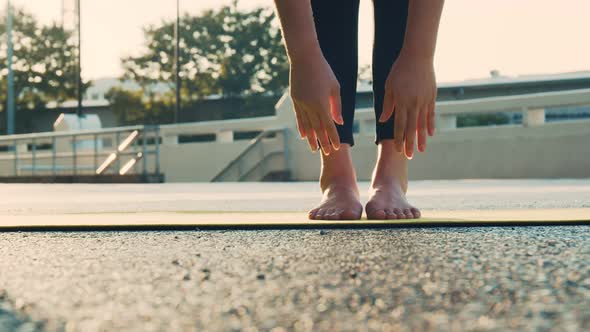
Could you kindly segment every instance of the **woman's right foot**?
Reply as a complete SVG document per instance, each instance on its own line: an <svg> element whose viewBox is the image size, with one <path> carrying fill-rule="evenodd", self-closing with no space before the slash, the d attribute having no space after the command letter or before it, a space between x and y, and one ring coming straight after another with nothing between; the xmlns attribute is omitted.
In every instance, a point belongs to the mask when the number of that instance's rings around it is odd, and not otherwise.
<svg viewBox="0 0 590 332"><path fill-rule="evenodd" d="M370 196L365 208L368 219L415 219L420 218L421 212L416 208L407 202L406 195L407 187L408 183L407 178L407 159L403 154L396 151L392 140L384 140L379 143L377 162L373 174L370 192Z"/></svg>
<svg viewBox="0 0 590 332"><path fill-rule="evenodd" d="M356 220L360 219L362 215L363 207L359 199L359 193L356 179L356 175L350 153L350 146L347 144L342 144L339 150L333 151L327 156L322 153L322 172L320 178L320 185L323 195L322 199L318 207L312 209L309 213L309 219L320 220Z"/></svg>

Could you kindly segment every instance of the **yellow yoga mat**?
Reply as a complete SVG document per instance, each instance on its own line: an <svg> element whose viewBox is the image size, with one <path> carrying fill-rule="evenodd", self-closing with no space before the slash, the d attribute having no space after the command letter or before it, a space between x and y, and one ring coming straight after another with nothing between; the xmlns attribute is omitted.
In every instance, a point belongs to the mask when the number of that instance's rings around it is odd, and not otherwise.
<svg viewBox="0 0 590 332"><path fill-rule="evenodd" d="M274 228L279 229L300 228L367 228L412 227L469 226L516 226L539 225L590 225L590 208L576 208L572 209L523 209L501 210L441 210L423 211L423 217L419 219L405 220L370 220L364 219L352 221L320 220L308 220L305 212L270 212L248 211L239 212L189 211L130 212L81 213L75 214L13 215L0 217L0 231L31 230L80 230L155 229L243 229Z"/></svg>

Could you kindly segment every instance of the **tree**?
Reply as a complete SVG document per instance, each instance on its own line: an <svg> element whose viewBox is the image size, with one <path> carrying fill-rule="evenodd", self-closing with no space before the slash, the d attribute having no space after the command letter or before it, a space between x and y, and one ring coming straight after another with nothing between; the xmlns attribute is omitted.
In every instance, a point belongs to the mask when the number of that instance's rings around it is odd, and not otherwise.
<svg viewBox="0 0 590 332"><path fill-rule="evenodd" d="M182 81L181 97L189 103L209 95L218 94L227 97L246 96L264 93L280 94L288 84L288 64L286 55L281 43L281 34L275 20L274 12L268 8L258 8L247 11L239 11L236 0L231 5L222 7L217 10L208 10L197 16L183 15L180 24L180 74ZM147 49L143 55L123 59L124 79L136 80L148 94L155 83L170 82L171 89L174 76L174 22L165 21L159 26L149 26L144 31Z"/></svg>
<svg viewBox="0 0 590 332"><path fill-rule="evenodd" d="M39 24L34 16L21 9L16 9L14 13L13 26L13 66L15 85L16 108L20 110L44 108L49 101L59 102L76 98L76 80L77 70L75 53L76 45L71 32L64 29L55 23L44 26ZM6 29L5 14L0 19L0 63L7 64L6 53ZM5 91L8 72L4 65L0 73L0 81L3 86L1 90ZM0 93L0 109L4 110L6 102L6 93ZM89 85L88 81L83 87L83 92Z"/></svg>
<svg viewBox="0 0 590 332"><path fill-rule="evenodd" d="M174 100L171 92L160 95L152 94L146 95L143 90L128 90L117 87L110 90L105 97L109 100L112 112L116 115L119 125L146 124L159 124L172 122L173 116L173 104Z"/></svg>

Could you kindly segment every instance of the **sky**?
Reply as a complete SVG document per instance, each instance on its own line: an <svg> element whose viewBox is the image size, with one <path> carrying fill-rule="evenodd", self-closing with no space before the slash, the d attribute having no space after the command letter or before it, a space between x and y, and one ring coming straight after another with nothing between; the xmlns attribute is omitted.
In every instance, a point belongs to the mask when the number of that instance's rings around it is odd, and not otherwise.
<svg viewBox="0 0 590 332"><path fill-rule="evenodd" d="M439 33L435 64L438 82L445 82L488 77L491 70L499 70L502 75L512 76L534 74L546 74L590 70L590 44L587 40L590 29L590 0L493 0L446 0ZM82 63L84 80L119 76L121 72L120 59L125 56L137 54L144 48L142 29L146 25L159 23L162 19L172 19L176 13L175 0L81 0L82 16ZM372 1L361 0L359 43L359 60L361 65L370 63L373 28L372 23ZM62 0L12 0L12 4L26 8L45 23L61 20ZM197 14L203 10L227 4L231 0L180 0L181 11ZM273 0L240 0L240 7L273 6ZM3 12L7 0L0 0Z"/></svg>

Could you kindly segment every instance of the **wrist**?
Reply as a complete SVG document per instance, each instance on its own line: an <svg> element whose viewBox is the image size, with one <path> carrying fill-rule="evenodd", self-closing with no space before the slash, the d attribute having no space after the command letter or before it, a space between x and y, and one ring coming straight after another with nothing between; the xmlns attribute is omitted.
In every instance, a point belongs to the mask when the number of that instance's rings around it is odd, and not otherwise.
<svg viewBox="0 0 590 332"><path fill-rule="evenodd" d="M429 51L426 49L417 47L413 47L410 45L404 45L400 51L399 58L411 60L424 62L433 63L434 59L434 52Z"/></svg>
<svg viewBox="0 0 590 332"><path fill-rule="evenodd" d="M317 40L307 41L298 42L295 47L288 48L288 51L287 51L290 64L293 65L306 64L312 62L314 62L323 57L323 54Z"/></svg>

